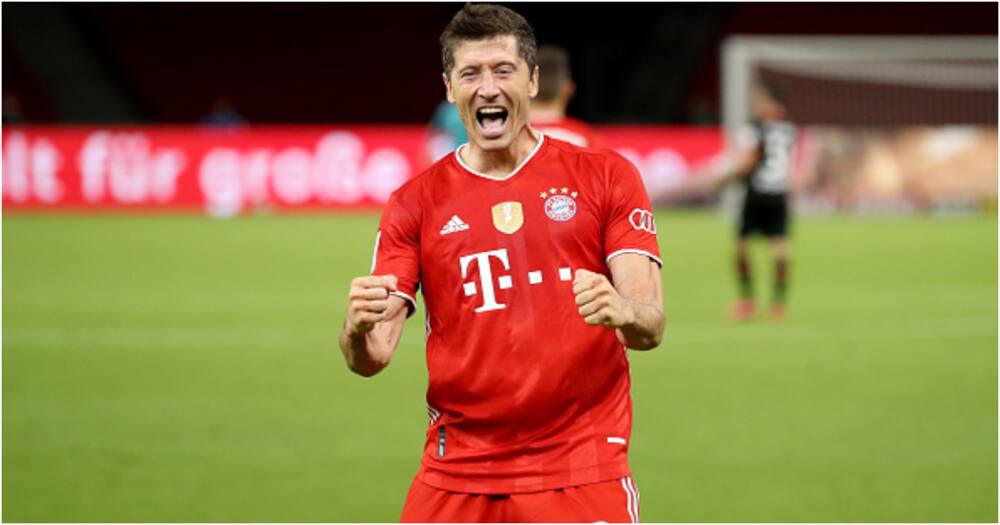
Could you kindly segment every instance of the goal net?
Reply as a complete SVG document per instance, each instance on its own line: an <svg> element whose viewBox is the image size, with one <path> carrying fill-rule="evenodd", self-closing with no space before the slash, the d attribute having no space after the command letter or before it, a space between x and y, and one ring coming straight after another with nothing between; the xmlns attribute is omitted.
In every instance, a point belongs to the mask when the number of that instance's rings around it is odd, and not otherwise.
<svg viewBox="0 0 1000 525"><path fill-rule="evenodd" d="M797 207L859 210L966 209L983 205L995 206L997 190L997 39L993 37L792 37L733 36L722 44L722 117L728 145L735 146L739 130L752 118L750 100L754 84L762 81L777 88L783 96L790 120L802 127L792 182Z"/></svg>

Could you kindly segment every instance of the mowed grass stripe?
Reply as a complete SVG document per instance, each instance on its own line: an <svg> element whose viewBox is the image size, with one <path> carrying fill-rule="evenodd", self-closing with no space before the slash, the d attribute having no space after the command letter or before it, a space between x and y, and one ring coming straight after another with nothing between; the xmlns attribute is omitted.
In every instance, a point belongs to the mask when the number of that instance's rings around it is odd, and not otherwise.
<svg viewBox="0 0 1000 525"><path fill-rule="evenodd" d="M369 270L376 215L255 217L219 222L197 217L7 216L3 222L3 520L19 521L395 521L419 461L425 425L422 311L410 321L392 366L372 380L349 374L335 345L350 278ZM734 291L728 226L712 213L658 214L668 326L664 346L650 353L631 353L636 421L630 454L646 521L995 521L997 517L997 229L995 217L881 219L803 218L794 225L790 317L781 325L728 323L724 313ZM757 290L766 301L770 271L765 249L756 249Z"/></svg>

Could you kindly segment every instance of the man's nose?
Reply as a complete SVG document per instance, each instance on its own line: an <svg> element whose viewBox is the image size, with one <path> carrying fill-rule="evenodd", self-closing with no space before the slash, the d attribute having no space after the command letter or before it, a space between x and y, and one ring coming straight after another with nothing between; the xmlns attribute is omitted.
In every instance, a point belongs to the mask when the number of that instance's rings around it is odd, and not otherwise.
<svg viewBox="0 0 1000 525"><path fill-rule="evenodd" d="M483 80L479 91L479 95L487 99L493 99L499 95L499 91L498 86L492 73L488 72L483 76Z"/></svg>

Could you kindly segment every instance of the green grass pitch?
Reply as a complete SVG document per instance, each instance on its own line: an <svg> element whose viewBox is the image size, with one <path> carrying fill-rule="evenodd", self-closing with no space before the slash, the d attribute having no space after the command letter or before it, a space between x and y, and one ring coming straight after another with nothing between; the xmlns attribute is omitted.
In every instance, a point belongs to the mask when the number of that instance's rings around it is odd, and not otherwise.
<svg viewBox="0 0 1000 525"><path fill-rule="evenodd" d="M336 346L349 278L369 271L375 215L314 216L303 215L214 221L199 217L7 216L3 217L3 521L352 521L395 521L419 461L425 426L422 313L411 320L392 366L371 380L349 374ZM734 293L728 227L716 214L662 211L658 214L668 328L663 346L649 353L631 353L636 420L630 458L641 494L643 521L997 521L997 218L802 218L794 224L790 318L777 327L765 321L736 325L724 318ZM755 250L757 277L767 274L766 250Z"/></svg>

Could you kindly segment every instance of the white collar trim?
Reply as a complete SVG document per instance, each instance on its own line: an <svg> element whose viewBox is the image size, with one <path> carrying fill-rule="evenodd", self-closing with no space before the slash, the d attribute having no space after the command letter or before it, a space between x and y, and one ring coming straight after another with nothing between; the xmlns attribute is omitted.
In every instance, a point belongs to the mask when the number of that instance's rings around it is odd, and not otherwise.
<svg viewBox="0 0 1000 525"><path fill-rule="evenodd" d="M457 161L464 169L474 175L494 181L505 181L511 178L519 172L534 156L540 149L546 136L537 130L531 130L539 136L538 142L534 148L530 153L512 172L505 176L500 178L489 176L473 169L466 164L461 157L460 152L469 143L464 143L456 149L454 154Z"/></svg>

